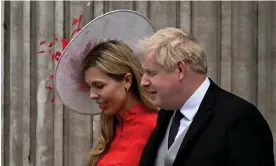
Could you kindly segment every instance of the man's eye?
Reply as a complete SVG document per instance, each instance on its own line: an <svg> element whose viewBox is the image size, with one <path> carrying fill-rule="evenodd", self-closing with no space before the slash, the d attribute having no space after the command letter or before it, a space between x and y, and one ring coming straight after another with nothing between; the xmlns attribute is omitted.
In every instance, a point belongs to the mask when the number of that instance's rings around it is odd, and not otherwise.
<svg viewBox="0 0 276 166"><path fill-rule="evenodd" d="M151 76L154 76L155 74L155 72L149 71L148 71L145 73Z"/></svg>

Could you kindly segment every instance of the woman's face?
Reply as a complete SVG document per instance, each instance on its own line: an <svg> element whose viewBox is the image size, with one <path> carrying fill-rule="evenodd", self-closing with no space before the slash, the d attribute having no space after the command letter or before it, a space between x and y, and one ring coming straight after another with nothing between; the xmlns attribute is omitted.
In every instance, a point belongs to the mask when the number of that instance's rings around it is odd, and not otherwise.
<svg viewBox="0 0 276 166"><path fill-rule="evenodd" d="M126 79L125 78L121 81L117 81L112 78L96 67L91 67L86 70L84 74L85 78L85 82L89 85L90 89L90 98L94 100L98 104L100 109L107 115L111 115L116 114L121 111L121 110L124 106L127 98L127 93L125 89L125 85L128 84Z"/></svg>

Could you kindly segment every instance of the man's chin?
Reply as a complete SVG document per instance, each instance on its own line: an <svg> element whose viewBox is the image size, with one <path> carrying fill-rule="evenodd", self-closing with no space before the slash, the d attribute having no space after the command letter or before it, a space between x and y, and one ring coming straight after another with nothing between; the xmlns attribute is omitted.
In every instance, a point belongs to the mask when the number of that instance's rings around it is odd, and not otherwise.
<svg viewBox="0 0 276 166"><path fill-rule="evenodd" d="M160 107L160 103L161 104L158 100L154 99L155 100L151 99L150 98L150 102L156 107Z"/></svg>
<svg viewBox="0 0 276 166"><path fill-rule="evenodd" d="M151 103L156 107L157 107L167 110L171 110L171 107L167 107L169 106L165 104L166 103L161 101L161 100L151 100Z"/></svg>

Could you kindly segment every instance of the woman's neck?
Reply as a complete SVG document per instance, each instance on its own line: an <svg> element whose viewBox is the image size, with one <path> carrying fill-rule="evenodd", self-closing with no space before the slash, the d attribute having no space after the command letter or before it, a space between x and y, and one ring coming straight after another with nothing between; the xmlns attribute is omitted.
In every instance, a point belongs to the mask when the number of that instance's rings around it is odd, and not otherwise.
<svg viewBox="0 0 276 166"><path fill-rule="evenodd" d="M139 101L136 96L135 96L131 94L127 97L127 98L124 105L120 111L119 110L119 115L122 116L123 116L125 112L129 110L136 105Z"/></svg>

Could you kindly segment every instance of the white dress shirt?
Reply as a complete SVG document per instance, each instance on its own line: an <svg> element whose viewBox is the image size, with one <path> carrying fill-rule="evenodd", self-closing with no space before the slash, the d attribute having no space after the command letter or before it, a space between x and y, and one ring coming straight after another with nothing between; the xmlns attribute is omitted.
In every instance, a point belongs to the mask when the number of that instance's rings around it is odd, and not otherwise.
<svg viewBox="0 0 276 166"><path fill-rule="evenodd" d="M180 111L184 116L180 121L180 124L178 132L175 138L176 140L182 132L188 127L189 127L193 120L195 115L196 114L201 103L209 87L210 83L210 82L207 76L206 78L202 84L200 86L194 93L186 102L181 108Z"/></svg>

